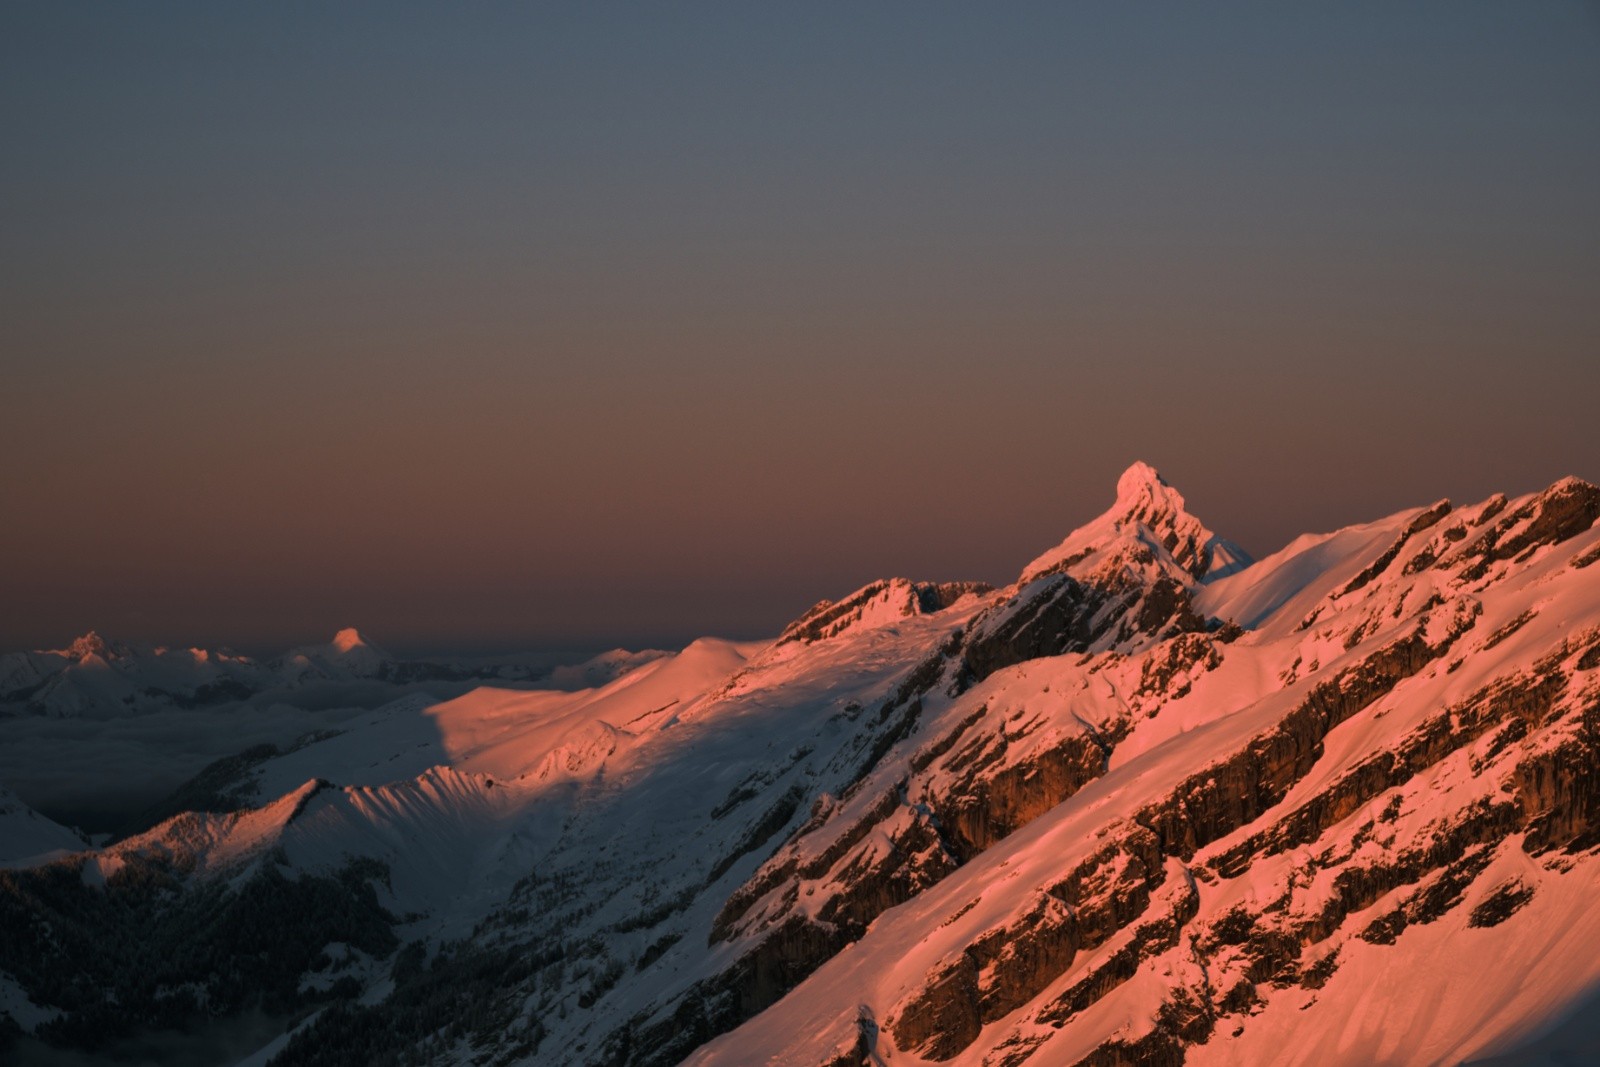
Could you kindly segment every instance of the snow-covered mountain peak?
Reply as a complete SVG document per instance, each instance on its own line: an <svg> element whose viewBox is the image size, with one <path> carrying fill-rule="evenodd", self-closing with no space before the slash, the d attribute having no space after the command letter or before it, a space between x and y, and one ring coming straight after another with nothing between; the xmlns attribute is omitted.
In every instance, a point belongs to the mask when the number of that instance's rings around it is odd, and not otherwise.
<svg viewBox="0 0 1600 1067"><path fill-rule="evenodd" d="M1057 572L1074 570L1081 564L1095 569L1108 553L1123 557L1131 547L1137 556L1149 555L1135 546L1141 543L1152 548L1159 545L1177 569L1197 581L1239 571L1252 560L1243 549L1216 535L1187 510L1184 497L1149 464L1139 460L1126 469L1118 480L1116 499L1110 509L1075 531L1059 545L1035 559L1024 570L1020 580L1025 583Z"/></svg>
<svg viewBox="0 0 1600 1067"><path fill-rule="evenodd" d="M336 676L374 676L382 672L391 659L387 652L367 639L354 626L339 629L329 643L298 648L290 651L283 662L292 669L307 669Z"/></svg>
<svg viewBox="0 0 1600 1067"><path fill-rule="evenodd" d="M337 655L345 655L360 649L368 649L375 652L379 651L354 627L347 627L339 630L334 636L329 646Z"/></svg>
<svg viewBox="0 0 1600 1067"><path fill-rule="evenodd" d="M1581 477L1568 475L1558 480L1545 491L1547 494L1551 493L1577 491L1595 491L1600 490L1600 486Z"/></svg>
<svg viewBox="0 0 1600 1067"><path fill-rule="evenodd" d="M274 1043L281 1064L416 1060L714 1067L752 1063L999 1065L1508 1062L1495 1049L1556 1019L1591 1015L1600 983L1600 857L1600 488L1569 478L1538 492L1457 506L1445 501L1299 539L1232 577L1218 577L1235 559L1151 466L1137 463L1119 481L1115 503L1006 588L886 579L809 610L772 643L701 640L678 652L575 666L572 686L535 685L534 665L385 659L354 629L257 668L194 669L197 656L134 648L105 669L82 670L62 652L0 659L0 689L47 713L113 715L166 684L170 706L205 707L209 690L284 701L304 692L314 731L223 756L178 790L145 831L98 849L0 793L1 914L35 915L0 937L0 1039L17 1024L43 1044L203 1010L224 1019L269 997L319 1014ZM176 929L192 942L148 978L151 942ZM257 706L185 719L232 738ZM107 992L85 1006L56 979L80 972ZM344 692L396 698L372 707L321 712Z"/></svg>
<svg viewBox="0 0 1600 1067"><path fill-rule="evenodd" d="M105 660L116 658L117 653L113 646L94 630L90 631L74 640L64 652L70 658L80 662L95 657Z"/></svg>
<svg viewBox="0 0 1600 1067"><path fill-rule="evenodd" d="M371 682L393 687L396 697L416 686L456 686L470 680L536 684L542 688L571 689L599 686L661 656L660 652L614 650L594 658L572 653L537 652L504 657L395 657L353 627L339 630L328 642L301 646L276 657L260 660L228 650L113 642L92 631L65 648L0 655L0 720L19 715L101 719L248 702L272 691L294 704L288 692L309 685L322 687L312 701L319 704L332 698L337 686L354 681L367 687L347 695L357 703L375 698Z"/></svg>
<svg viewBox="0 0 1600 1067"><path fill-rule="evenodd" d="M1153 505L1181 512L1184 506L1184 500L1181 494L1168 483L1153 466L1142 461L1136 461L1123 472L1118 481L1115 511L1125 515L1133 515Z"/></svg>

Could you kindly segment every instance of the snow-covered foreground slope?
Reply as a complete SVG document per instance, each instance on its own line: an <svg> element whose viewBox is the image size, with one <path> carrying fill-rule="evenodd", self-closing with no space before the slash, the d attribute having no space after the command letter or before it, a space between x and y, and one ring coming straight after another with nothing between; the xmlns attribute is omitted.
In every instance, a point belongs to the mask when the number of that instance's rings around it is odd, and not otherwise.
<svg viewBox="0 0 1600 1067"><path fill-rule="evenodd" d="M8 790L0 786L0 865L32 865L40 859L80 851L88 844L75 832L50 820L28 806Z"/></svg>
<svg viewBox="0 0 1600 1067"><path fill-rule="evenodd" d="M137 1006L143 1019L264 1002L292 1022L317 1009L275 1061L345 1063L408 1055L434 1062L664 1064L1454 1063L1585 1040L1583 1027L1541 1031L1582 1010L1600 975L1600 863L1600 489L1572 479L1522 499L1427 507L1297 542L1255 564L1188 513L1182 498L1142 463L1123 476L1113 508L1040 557L1008 588L887 580L811 610L769 645L702 641L593 689L559 693L480 688L443 702L415 694L347 720L337 734L220 767L205 788L252 805L236 811L184 814L111 847L0 877L0 921L102 931L132 912L165 930L191 923L209 948L153 985L107 978L112 995L58 977L81 962L71 937L0 944L0 966L26 996L40 1038L67 1042ZM249 898L285 923L284 965L228 969L217 958L242 960L225 928L193 919Z"/></svg>

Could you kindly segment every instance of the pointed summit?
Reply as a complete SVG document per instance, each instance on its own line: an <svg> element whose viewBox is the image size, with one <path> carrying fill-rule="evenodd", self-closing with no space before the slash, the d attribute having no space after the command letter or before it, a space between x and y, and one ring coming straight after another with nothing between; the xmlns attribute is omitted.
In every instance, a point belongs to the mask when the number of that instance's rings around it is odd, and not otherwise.
<svg viewBox="0 0 1600 1067"><path fill-rule="evenodd" d="M371 647L355 627L346 627L337 632L330 643L331 648L338 654L343 655L351 652L357 649Z"/></svg>
<svg viewBox="0 0 1600 1067"><path fill-rule="evenodd" d="M389 655L384 649L368 640L360 631L353 627L346 627L336 633L323 654L324 663L337 673L348 673L359 676L372 676L382 672L389 660Z"/></svg>
<svg viewBox="0 0 1600 1067"><path fill-rule="evenodd" d="M380 676L391 664L390 658L385 650L369 641L360 631L353 627L346 627L337 631L328 643L302 646L292 649L279 661L291 675L298 677L328 677L339 678Z"/></svg>
<svg viewBox="0 0 1600 1067"><path fill-rule="evenodd" d="M73 641L65 651L68 656L80 661L95 657L107 660L114 658L115 653L109 643L95 631L91 630Z"/></svg>
<svg viewBox="0 0 1600 1067"><path fill-rule="evenodd" d="M1163 517L1180 516L1189 517L1184 510L1184 498L1177 490L1170 486L1154 467L1142 461L1136 461L1123 472L1118 481L1116 502L1111 510L1125 521L1160 521Z"/></svg>
<svg viewBox="0 0 1600 1067"><path fill-rule="evenodd" d="M1074 532L1058 546L1037 558L1022 572L1023 581L1066 570L1130 538L1161 547L1182 572L1195 579L1215 578L1241 569L1251 561L1245 550L1215 535L1186 510L1185 499L1151 464L1136 460L1118 479L1116 501L1109 510Z"/></svg>

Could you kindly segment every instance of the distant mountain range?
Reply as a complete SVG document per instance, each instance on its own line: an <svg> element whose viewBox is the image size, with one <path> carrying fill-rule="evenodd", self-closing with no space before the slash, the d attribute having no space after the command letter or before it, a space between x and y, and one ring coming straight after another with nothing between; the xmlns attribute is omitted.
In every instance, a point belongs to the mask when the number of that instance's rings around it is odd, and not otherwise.
<svg viewBox="0 0 1600 1067"><path fill-rule="evenodd" d="M108 641L92 630L64 649L0 655L0 714L108 718L167 708L211 707L250 699L265 693L281 694L319 682L377 681L400 685L439 681L457 682L538 683L567 688L591 687L609 680L660 653L615 651L594 657L560 653L536 653L494 658L449 657L400 659L390 655L353 628L340 629L328 644L299 647L273 659L259 660L225 650L139 646Z"/></svg>
<svg viewBox="0 0 1600 1067"><path fill-rule="evenodd" d="M282 745L243 747L188 782L136 832L96 848L0 795L0 1013L20 1062L67 1046L120 1056L134 1033L198 1031L202 1021L264 1011L283 1031L255 1063L845 1065L1384 1064L1586 1062L1600 1046L1600 906L1600 488L1572 478L1519 498L1433 504L1296 541L1259 562L1208 529L1149 465L1124 473L1112 507L1027 565L1011 585L887 579L818 605L769 642L698 641L676 654L619 655L576 669L591 686L528 688L558 667L394 661L353 632L266 663L189 651L124 650L90 636L67 650L6 658L0 688L12 716L129 716L150 705L216 704L216 731L253 695L362 678L402 687L432 671L480 671L447 698L415 687Z"/></svg>

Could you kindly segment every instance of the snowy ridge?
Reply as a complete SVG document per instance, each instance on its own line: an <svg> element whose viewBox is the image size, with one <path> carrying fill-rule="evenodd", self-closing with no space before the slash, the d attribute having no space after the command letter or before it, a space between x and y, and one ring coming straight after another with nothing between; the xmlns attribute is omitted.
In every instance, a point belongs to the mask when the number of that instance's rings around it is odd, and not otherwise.
<svg viewBox="0 0 1600 1067"><path fill-rule="evenodd" d="M775 644L779 647L793 643L807 644L836 637L849 631L894 624L911 616L942 611L965 597L985 595L993 590L991 586L975 582L932 583L896 578L868 584L840 601L823 600L785 629Z"/></svg>
<svg viewBox="0 0 1600 1067"><path fill-rule="evenodd" d="M887 580L811 610L770 644L704 640L591 689L567 692L481 687L440 702L415 694L369 711L339 732L239 769L263 804L244 812L180 815L143 835L38 870L77 869L107 895L139 891L120 871L174 870L191 895L278 878L366 879L398 933L434 963L367 969L359 1005L330 1007L282 1048L295 1063L407 1054L452 1063L966 1065L1153 1063L1448 1063L1513 1051L1600 981L1593 899L1600 867L1600 489L1572 478L1521 498L1419 508L1296 542L1246 568L1150 468L1137 464L1120 481L1117 504L999 589ZM57 1010L36 984L17 987L35 1014ZM454 1025L407 1008L426 996Z"/></svg>
<svg viewBox="0 0 1600 1067"><path fill-rule="evenodd" d="M1212 604L1277 602L1277 612L1229 644L1158 707L1141 709L1100 775L869 927L856 942L765 1013L692 1059L695 1063L835 1062L1076 1063L1114 1055L1205 1062L1453 1062L1515 1040L1562 996L1575 996L1600 976L1592 957L1557 949L1563 930L1593 927L1585 899L1600 872L1587 854L1600 839L1600 813L1572 803L1546 776L1581 751L1600 698L1600 577L1586 567L1600 551L1591 523L1600 510L1600 490L1562 483L1519 501L1492 500L1457 519L1441 507L1406 514L1343 537L1304 541L1214 591ZM1034 709L1064 688L1073 714L1107 725L1091 676L1115 667L1095 660L1017 666L1007 687L1029 685ZM1468 940L1505 965L1505 981L1487 982L1475 963L1440 965L1444 949ZM1259 757L1285 744L1298 762L1280 785ZM1474 995L1443 1011L1464 974L1474 974ZM1519 956L1517 925L1551 956ZM1542 959L1538 996L1521 991L1533 959ZM1123 703L1131 675L1098 691ZM1552 884L1543 912L1519 910ZM964 696L995 707L997 694L980 688ZM1226 790L1243 787L1250 802L1236 809ZM1327 551L1337 539L1362 551Z"/></svg>

